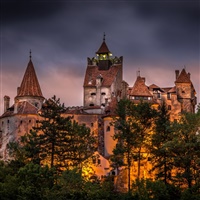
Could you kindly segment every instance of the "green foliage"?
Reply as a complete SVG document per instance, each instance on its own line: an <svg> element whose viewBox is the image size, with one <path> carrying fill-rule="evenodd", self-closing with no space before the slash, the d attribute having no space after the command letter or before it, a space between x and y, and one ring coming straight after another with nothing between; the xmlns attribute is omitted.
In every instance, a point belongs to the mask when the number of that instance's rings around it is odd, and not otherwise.
<svg viewBox="0 0 200 200"><path fill-rule="evenodd" d="M138 178L140 178L140 163L143 158L143 156L141 152L144 147L148 144L151 130L152 130L154 118L156 117L156 110L152 109L150 104L145 102L141 102L137 105L129 100L125 99L126 100L121 100L118 104L117 112L117 116L114 123L116 131L114 134L114 140L117 140L117 145L113 151L113 155L112 160L114 162L114 166L127 166L128 170L128 187L130 191L130 167L132 164L133 159L138 161Z"/></svg>
<svg viewBox="0 0 200 200"><path fill-rule="evenodd" d="M18 179L16 173L16 171L13 171L13 168L7 165L2 161L0 161L0 200L16 200L16 198L18 194L18 186L17 188L18 183Z"/></svg>
<svg viewBox="0 0 200 200"><path fill-rule="evenodd" d="M11 143L9 145L11 154L14 159L22 162L23 163L33 162L35 164L48 165L52 168L56 168L58 172L69 168L74 167L81 166L82 162L92 155L96 148L96 139L91 133L89 128L84 125L80 125L70 117L64 117L65 107L59 102L61 101L54 96L54 97L46 101L40 113L41 119L37 122L37 126L33 128L30 132L21 137L20 144L19 142Z"/></svg>
<svg viewBox="0 0 200 200"><path fill-rule="evenodd" d="M140 180L136 180L133 184L132 191L132 195L135 199L142 200L151 200L149 199L158 200L170 200L170 196L169 196L167 188L163 181L152 181L148 179L142 179Z"/></svg>
<svg viewBox="0 0 200 200"><path fill-rule="evenodd" d="M41 166L37 164L30 163L25 166L21 168L20 169L18 172L18 178L19 182L18 191L18 199L21 200L38 200L43 199L47 189L51 189L54 183L55 176L54 175L54 170L49 168L48 166L42 167Z"/></svg>
<svg viewBox="0 0 200 200"><path fill-rule="evenodd" d="M182 116L179 123L175 123L174 126L174 137L172 141L167 144L170 149L173 161L173 164L176 169L176 174L175 179L176 183L183 186L184 187L192 188L192 187L200 182L200 135L198 132L200 125L200 117L198 114L192 113L186 113L182 115Z"/></svg>
<svg viewBox="0 0 200 200"><path fill-rule="evenodd" d="M149 146L149 147L151 154L151 160L153 164L152 172L153 171L154 171L157 179L162 180L167 184L170 181L171 177L172 164L171 159L171 153L169 148L165 144L173 139L173 134L172 127L169 116L168 110L167 110L165 102L164 102L161 107L161 108L158 112L157 117L155 123L155 128L153 133L151 136L151 146Z"/></svg>

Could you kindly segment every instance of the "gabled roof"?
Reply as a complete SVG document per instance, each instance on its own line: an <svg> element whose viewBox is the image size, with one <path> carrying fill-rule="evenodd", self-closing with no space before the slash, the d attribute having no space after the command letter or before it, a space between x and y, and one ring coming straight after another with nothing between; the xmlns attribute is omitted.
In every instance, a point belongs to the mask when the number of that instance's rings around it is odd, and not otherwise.
<svg viewBox="0 0 200 200"><path fill-rule="evenodd" d="M38 112L38 108L34 106L28 102L26 101L22 101L24 102L19 102L18 104L16 113L14 113L14 105L13 105L8 109L7 110L1 117L1 118L6 117L13 116L11 115L18 114L37 114Z"/></svg>
<svg viewBox="0 0 200 200"><path fill-rule="evenodd" d="M189 74L186 73L185 69L183 69L177 78L175 82L176 83L191 83Z"/></svg>
<svg viewBox="0 0 200 200"><path fill-rule="evenodd" d="M38 108L34 106L28 102L26 101L22 101L24 102L20 102L18 106L17 114L37 114Z"/></svg>
<svg viewBox="0 0 200 200"><path fill-rule="evenodd" d="M105 54L106 52L106 54L110 53L110 52L105 42L106 41L103 41L99 49L96 53L97 54Z"/></svg>
<svg viewBox="0 0 200 200"><path fill-rule="evenodd" d="M143 78L139 76L138 76L136 80L134 85L131 90L130 93L131 96L148 96L148 97L152 96L152 95L148 89L148 88L145 84L144 78Z"/></svg>
<svg viewBox="0 0 200 200"><path fill-rule="evenodd" d="M41 89L38 81L34 67L32 62L31 59L30 60L26 69L21 85L18 92L17 96L34 96L43 97Z"/></svg>
<svg viewBox="0 0 200 200"><path fill-rule="evenodd" d="M115 65L111 66L108 70L100 70L99 71L98 66L89 66L87 67L84 82L84 87L87 86L96 86L96 78L101 75L102 79L102 86L111 86L115 79L118 72L121 70L122 66L120 63L119 65Z"/></svg>

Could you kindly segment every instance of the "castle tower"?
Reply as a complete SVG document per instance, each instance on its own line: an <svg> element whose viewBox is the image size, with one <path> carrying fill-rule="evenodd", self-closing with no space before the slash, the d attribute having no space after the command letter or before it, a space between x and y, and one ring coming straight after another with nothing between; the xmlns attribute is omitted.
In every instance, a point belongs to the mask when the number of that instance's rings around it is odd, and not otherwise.
<svg viewBox="0 0 200 200"><path fill-rule="evenodd" d="M179 75L179 70L176 70L175 72L176 78L175 82L176 88L177 98L178 100L181 104L181 111L191 112L195 112L196 98L195 93L196 95L196 92L192 83L190 79L190 73L186 73L185 69L183 69Z"/></svg>
<svg viewBox="0 0 200 200"><path fill-rule="evenodd" d="M96 53L96 57L91 58L93 59L88 58L88 63L85 75L84 83L83 88L84 86L84 107L92 109L93 108L97 109L99 108L104 109L107 103L111 102L112 98L115 97L121 98L122 88L122 78L123 58L121 57L117 58L117 57L113 58L111 53L105 41L105 35L104 33L103 41L100 47Z"/></svg>
<svg viewBox="0 0 200 200"><path fill-rule="evenodd" d="M31 58L31 51L30 53L30 59L27 67L22 81L20 87L17 88L17 95L15 98L15 114L17 111L18 107L18 103L26 101L27 102L38 109L39 109L43 106L42 105L44 99L37 77Z"/></svg>

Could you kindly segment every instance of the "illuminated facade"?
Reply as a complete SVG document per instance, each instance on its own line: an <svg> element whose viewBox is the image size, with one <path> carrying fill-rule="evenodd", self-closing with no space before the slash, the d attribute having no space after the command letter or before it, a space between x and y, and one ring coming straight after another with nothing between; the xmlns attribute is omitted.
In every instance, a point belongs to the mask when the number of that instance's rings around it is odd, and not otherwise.
<svg viewBox="0 0 200 200"><path fill-rule="evenodd" d="M111 123L115 114L115 109L119 100L123 98L127 98L136 103L142 99L152 104L153 107L158 108L164 100L170 113L170 118L172 121L178 119L181 112L185 111L190 112L194 112L196 103L196 93L189 75L184 69L179 73L178 69L175 72L175 81L173 87L160 87L154 84L147 86L145 83L145 78L138 75L133 87L128 87L128 85L123 79L123 57L113 57L106 44L104 35L103 41L100 47L96 53L96 57L87 59L87 66L83 86L84 94L82 107L72 107L68 108L63 116L74 116L74 120L87 125L91 130L93 134L97 136L98 140L98 152L94 155L98 154L100 158L97 164L93 163L94 167L93 176L95 173L100 177L110 174L111 169L109 159L117 142L113 140L114 128ZM8 160L7 148L7 144L11 141L18 139L22 135L30 131L33 126L36 126L36 122L39 118L38 111L42 108L42 104L44 100L30 55L30 59L20 87L17 90L17 95L15 99L14 105L9 105L10 98L7 96L4 97L4 112L0 119L0 159ZM154 176L148 172L151 167L148 158L148 154L145 152L146 159L141 162L141 178ZM120 187L127 188L126 178L126 174L122 169L115 183ZM131 172L132 176L134 180L137 173L136 162L135 160Z"/></svg>

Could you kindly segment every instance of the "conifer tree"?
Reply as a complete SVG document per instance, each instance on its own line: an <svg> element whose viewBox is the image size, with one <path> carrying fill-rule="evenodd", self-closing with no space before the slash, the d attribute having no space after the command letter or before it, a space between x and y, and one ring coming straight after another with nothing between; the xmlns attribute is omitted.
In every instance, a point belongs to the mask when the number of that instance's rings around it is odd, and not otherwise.
<svg viewBox="0 0 200 200"><path fill-rule="evenodd" d="M65 109L64 105L61 105L60 100L55 97L45 101L44 105L39 114L41 118L38 122L36 127L33 127L33 130L21 137L21 141L19 145L21 153L25 155L27 161L31 161L35 164L48 165L52 168L56 168L58 170L63 170L68 169L71 167L77 166L81 167L81 163L94 153L93 152L96 150L96 138L91 134L90 129L83 124L79 124L73 120L73 117L65 117L64 115Z"/></svg>
<svg viewBox="0 0 200 200"><path fill-rule="evenodd" d="M200 134L200 130L199 132L200 124L200 111L199 109L197 113L184 113L181 118L179 122L174 124L174 137L172 141L166 144L170 150L171 151L173 164L176 169L175 172L175 177L176 184L178 184L184 187L191 189L193 186L198 187L198 190L200 190Z"/></svg>
<svg viewBox="0 0 200 200"><path fill-rule="evenodd" d="M151 144L150 148L151 156L151 160L153 164L153 169L151 170L155 171L155 174L158 179L163 180L166 185L169 181L170 177L172 168L171 161L170 153L169 149L165 144L173 139L172 127L171 125L170 118L165 102L163 102L159 111L158 112L157 118L155 122L155 130L152 135L151 138Z"/></svg>
<svg viewBox="0 0 200 200"><path fill-rule="evenodd" d="M142 153L142 149L146 147L146 142L148 143L149 139L149 135L153 124L153 120L156 115L156 111L151 108L150 104L145 102L141 102L137 105L129 100L122 100L118 103L117 112L117 116L114 123L116 130L114 134L114 140L118 140L115 148L113 151L114 154L112 159L116 167L117 166L126 166L128 171L128 189L130 192L130 184L131 186L130 177L130 170L132 163L133 165L133 160L137 160L138 164L138 173L137 178L140 179L140 171L141 161L143 158Z"/></svg>

